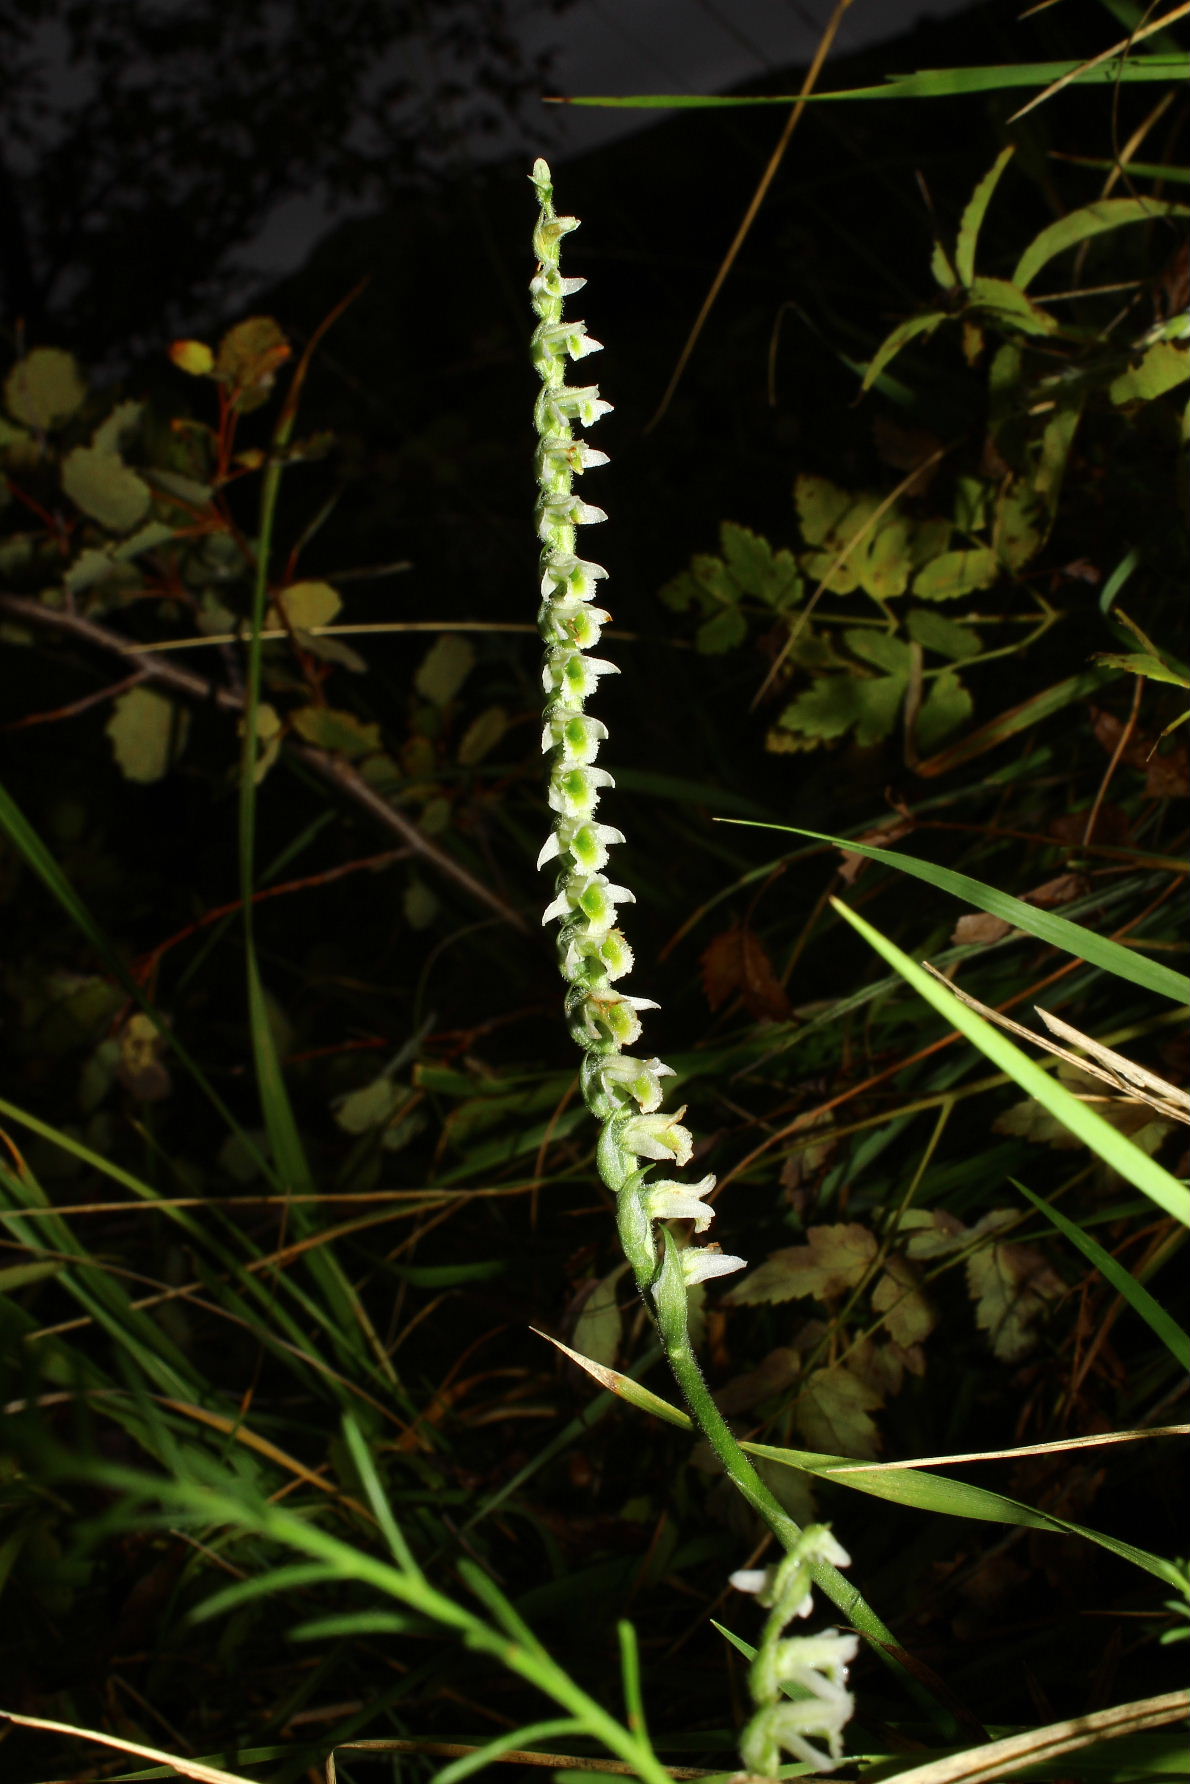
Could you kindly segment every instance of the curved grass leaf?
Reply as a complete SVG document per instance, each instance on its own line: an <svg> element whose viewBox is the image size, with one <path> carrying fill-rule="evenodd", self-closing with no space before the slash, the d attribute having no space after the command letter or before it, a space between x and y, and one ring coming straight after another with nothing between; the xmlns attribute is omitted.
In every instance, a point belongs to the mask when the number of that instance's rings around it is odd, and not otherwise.
<svg viewBox="0 0 1190 1784"><path fill-rule="evenodd" d="M935 1513L1081 1536L1167 1582L1176 1583L1169 1562L1129 1543L1028 1506L998 1493L903 1463L887 1467L826 1454L742 1441L741 1446L748 1454L794 1468L884 1500ZM641 1409L679 1428L694 1429L689 1416L627 1376L589 1359L549 1335L538 1332L605 1388Z"/></svg>
<svg viewBox="0 0 1190 1784"><path fill-rule="evenodd" d="M1111 58L1087 69L1081 61L1067 61L918 71L912 74L890 76L883 84L855 89L783 95L585 95L551 96L548 103L629 109L719 109L764 105L790 106L807 102L951 97L968 93L1046 86L1062 79L1083 84L1165 81L1175 85L1190 77L1190 53L1158 53Z"/></svg>
<svg viewBox="0 0 1190 1784"><path fill-rule="evenodd" d="M975 254L979 232L991 197L1001 176L1015 152L1015 144L1010 144L1000 152L992 167L976 187L963 213L956 242L955 265L959 280L964 286L969 286L974 278Z"/></svg>
<svg viewBox="0 0 1190 1784"><path fill-rule="evenodd" d="M871 925L836 898L830 904L873 948L958 1031L966 1035L987 1057L1112 1168L1183 1225L1190 1226L1190 1193L1182 1183L1047 1073L1001 1032L967 1006Z"/></svg>
<svg viewBox="0 0 1190 1784"><path fill-rule="evenodd" d="M971 877L897 852L800 828L769 823L755 826L813 839L874 860L908 874L1008 922L1048 944L1115 975L1140 988L1154 992L1182 1005L1190 1000L1190 979L1070 920L1036 908ZM727 818L724 822L746 822Z"/></svg>
<svg viewBox="0 0 1190 1784"><path fill-rule="evenodd" d="M1024 288L1048 262L1058 254L1099 234L1130 223L1146 221L1162 216L1187 216L1190 211L1184 204L1144 197L1103 199L1069 213L1042 230L1022 255L1012 276L1012 284Z"/></svg>
<svg viewBox="0 0 1190 1784"><path fill-rule="evenodd" d="M1134 1276L1077 1224L1014 1178L1009 1180L1098 1270L1163 1342L1184 1370L1190 1371L1190 1336Z"/></svg>

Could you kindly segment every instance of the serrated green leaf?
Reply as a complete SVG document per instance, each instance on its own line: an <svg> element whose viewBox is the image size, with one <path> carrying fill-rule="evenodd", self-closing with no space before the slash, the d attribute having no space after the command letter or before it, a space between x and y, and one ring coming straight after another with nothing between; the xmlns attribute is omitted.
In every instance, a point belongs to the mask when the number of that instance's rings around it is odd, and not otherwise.
<svg viewBox="0 0 1190 1784"><path fill-rule="evenodd" d="M1104 666L1120 668L1131 674L1166 683L1190 690L1190 678L1168 661L1150 652L1142 651L1127 653L1096 653L1094 660Z"/></svg>
<svg viewBox="0 0 1190 1784"><path fill-rule="evenodd" d="M1000 566L996 553L989 547L975 547L969 549L944 552L925 565L914 577L912 588L918 598L935 601L950 600L991 586L999 576Z"/></svg>
<svg viewBox="0 0 1190 1784"><path fill-rule="evenodd" d="M113 704L113 712L105 728L112 745L117 764L126 779L146 785L163 778L184 744L190 716L165 696L150 687L139 685L119 696Z"/></svg>
<svg viewBox="0 0 1190 1784"><path fill-rule="evenodd" d="M1003 565L1014 571L1023 568L1040 550L1048 531L1048 517L1044 503L1027 478L1013 480L1001 494L996 505L993 533L993 549Z"/></svg>
<svg viewBox="0 0 1190 1784"><path fill-rule="evenodd" d="M1043 336L1055 333L1059 326L1057 319L1034 302L1017 285L1003 279L981 276L972 281L968 297L973 308L1026 334Z"/></svg>
<svg viewBox="0 0 1190 1784"><path fill-rule="evenodd" d="M705 655L722 654L742 644L747 637L747 622L740 610L734 607L725 609L706 620L697 628L694 641L697 651Z"/></svg>
<svg viewBox="0 0 1190 1784"><path fill-rule="evenodd" d="M1051 510L1055 508L1067 462L1082 414L1082 395L1077 400L1061 403L1047 422L1042 434L1040 453L1032 481L1036 493L1044 499Z"/></svg>
<svg viewBox="0 0 1190 1784"><path fill-rule="evenodd" d="M809 546L821 546L837 529L840 522L852 504L852 496L818 475L801 474L795 479L794 496L801 534Z"/></svg>
<svg viewBox="0 0 1190 1784"><path fill-rule="evenodd" d="M455 697L475 663L475 652L470 643L459 634L445 633L436 640L419 666L415 676L415 686L419 694L434 705L440 707L447 705Z"/></svg>
<svg viewBox="0 0 1190 1784"><path fill-rule="evenodd" d="M884 340L865 369L861 390L869 390L891 362L910 341L919 337L929 338L947 318L945 311L923 313L909 318L894 328Z"/></svg>
<svg viewBox="0 0 1190 1784"><path fill-rule="evenodd" d="M978 654L982 649L982 643L977 633L967 626L949 619L931 609L914 609L907 615L906 628L911 639L933 653L959 661Z"/></svg>
<svg viewBox="0 0 1190 1784"><path fill-rule="evenodd" d="M856 567L861 586L874 599L882 602L903 595L908 586L912 565L913 522L894 510L884 517L865 542L859 553Z"/></svg>
<svg viewBox="0 0 1190 1784"><path fill-rule="evenodd" d="M1148 402L1190 379L1190 344L1158 341L1148 347L1137 364L1115 378L1109 387L1109 399L1118 406L1131 402Z"/></svg>
<svg viewBox="0 0 1190 1784"><path fill-rule="evenodd" d="M362 721L349 711L320 706L307 706L295 710L290 716L291 725L305 740L321 748L353 758L379 750L381 746L380 725Z"/></svg>
<svg viewBox="0 0 1190 1784"><path fill-rule="evenodd" d="M915 735L918 748L923 753L931 751L972 717L975 702L955 671L948 670L932 679L916 717Z"/></svg>
<svg viewBox="0 0 1190 1784"><path fill-rule="evenodd" d="M126 533L141 522L149 511L152 495L148 485L114 454L91 447L78 447L69 452L61 464L61 480L64 491L84 513L112 531Z"/></svg>
<svg viewBox="0 0 1190 1784"><path fill-rule="evenodd" d="M888 632L856 627L844 630L843 641L854 656L891 674L907 681L911 666L911 650L903 640Z"/></svg>
<svg viewBox="0 0 1190 1784"><path fill-rule="evenodd" d="M1012 283L1022 289L1027 287L1042 267L1060 253L1106 231L1131 223L1145 222L1161 216L1190 216L1190 208L1173 202L1141 197L1103 199L1069 213L1043 229L1021 256L1013 274Z"/></svg>
<svg viewBox="0 0 1190 1784"><path fill-rule="evenodd" d="M1006 1241L977 1246L966 1259L965 1272L968 1289L975 1304L977 1326L988 1334L994 1354L1005 1363L1019 1360L1034 1348L1037 1338L1036 1327L1051 1303L1065 1294L1065 1285L1037 1247ZM1008 1210L992 1210L970 1231L973 1242L1014 1223L1017 1217Z"/></svg>
<svg viewBox="0 0 1190 1784"><path fill-rule="evenodd" d="M920 1273L910 1260L896 1252L886 1257L884 1271L872 1291L871 1300L873 1311L884 1316L884 1327L891 1339L906 1349L925 1340L937 1323L937 1315L922 1291Z"/></svg>
<svg viewBox="0 0 1190 1784"><path fill-rule="evenodd" d="M87 393L85 381L73 355L59 348L39 347L33 349L10 369L4 384L4 399L9 415L38 432L48 432L69 420L81 408Z"/></svg>
<svg viewBox="0 0 1190 1784"><path fill-rule="evenodd" d="M756 597L778 611L796 601L800 593L800 579L794 555L785 549L774 552L768 541L750 530L731 522L723 522L721 529L721 543L726 564L733 579L744 594Z"/></svg>
<svg viewBox="0 0 1190 1784"><path fill-rule="evenodd" d="M974 277L975 253L979 234L989 202L999 180L1015 151L1015 145L1010 145L1001 151L990 170L977 184L963 213L959 228L955 253L955 269L959 282L970 286Z"/></svg>

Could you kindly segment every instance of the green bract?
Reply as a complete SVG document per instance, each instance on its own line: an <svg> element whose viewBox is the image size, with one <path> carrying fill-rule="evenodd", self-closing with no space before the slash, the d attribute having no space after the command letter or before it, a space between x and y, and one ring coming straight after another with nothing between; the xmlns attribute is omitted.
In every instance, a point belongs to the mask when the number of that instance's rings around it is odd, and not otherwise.
<svg viewBox="0 0 1190 1784"><path fill-rule="evenodd" d="M553 755L547 796L556 819L537 863L558 862L556 893L542 920L562 919L558 940L560 968L569 986L565 1002L570 1032L584 1054L581 1078L586 1105L604 1125L597 1153L600 1172L617 1197L621 1238L642 1292L650 1295L658 1285L660 1261L653 1222L689 1218L700 1233L708 1227L714 1211L705 1202L716 1180L710 1175L695 1185L647 1181L648 1161L687 1164L693 1141L677 1115L663 1113L661 1079L674 1074L658 1059L640 1060L624 1052L641 1034L640 1011L656 1005L613 989L613 982L631 967L631 954L617 926L617 905L633 901L633 893L604 876L609 848L624 840L619 830L594 820L593 812L613 777L594 765L607 728L583 709L600 676L616 672L616 665L588 654L610 616L591 602L604 568L576 556L576 528L604 520L606 514L574 493L574 477L608 459L574 437L574 425L588 427L611 409L593 385L574 389L566 383L568 364L600 349L581 322L563 318L564 301L586 282L560 276L559 245L579 220L555 214L550 169L538 159L532 177L541 207L533 241L539 264L529 290L539 322L532 339L532 356L543 383L534 411L538 436L536 528L542 544L540 629L545 646L542 751ZM743 1261L703 1248L681 1253L681 1289L741 1267Z"/></svg>

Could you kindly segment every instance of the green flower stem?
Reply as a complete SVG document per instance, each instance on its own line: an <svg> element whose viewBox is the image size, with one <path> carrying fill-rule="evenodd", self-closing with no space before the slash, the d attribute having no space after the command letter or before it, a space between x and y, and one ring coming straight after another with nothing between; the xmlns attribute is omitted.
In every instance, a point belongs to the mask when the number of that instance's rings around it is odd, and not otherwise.
<svg viewBox="0 0 1190 1784"><path fill-rule="evenodd" d="M715 1178L692 1185L649 1178L654 1162L685 1166L692 1155L693 1139L677 1114L662 1112L662 1080L673 1068L626 1053L641 1033L640 1011L656 1005L613 988L633 964L631 951L616 924L617 905L634 901L630 891L609 881L602 870L621 833L595 820L595 809L612 776L594 765L606 730L584 707L601 675L616 672L614 665L588 654L610 616L592 601L605 569L576 555L577 528L607 517L574 494L574 477L607 460L575 437L575 427L588 428L610 409L595 386L568 387L569 363L600 349L581 322L563 319L564 300L586 282L560 275L560 243L579 223L555 213L550 168L538 159L532 177L541 208L533 238L538 264L530 289L539 322L531 348L543 385L536 404L538 495L536 518L542 549L539 624L545 646L543 751L552 757L548 796L555 823L538 863L557 862L556 894L542 921L561 919L558 947L570 1033L584 1054L580 1078L587 1107L601 1124L596 1166L616 1198L619 1235L642 1297L653 1314L669 1364L694 1418L734 1483L788 1551L803 1535L742 1451L715 1404L690 1345L687 1302L689 1287L744 1266L712 1245L679 1247L666 1221L692 1221L696 1232L705 1231L714 1215L706 1200ZM886 1658L896 1646L892 1634L825 1556L807 1562L814 1582Z"/></svg>

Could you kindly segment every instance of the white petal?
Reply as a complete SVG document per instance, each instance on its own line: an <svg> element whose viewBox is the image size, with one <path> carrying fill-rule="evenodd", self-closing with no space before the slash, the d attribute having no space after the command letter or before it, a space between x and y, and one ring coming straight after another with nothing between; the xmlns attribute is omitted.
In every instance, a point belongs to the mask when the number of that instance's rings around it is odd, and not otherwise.
<svg viewBox="0 0 1190 1784"><path fill-rule="evenodd" d="M688 1287L746 1267L746 1259L723 1253L712 1246L690 1247L680 1253L684 1276Z"/></svg>
<svg viewBox="0 0 1190 1784"><path fill-rule="evenodd" d="M729 1577L729 1585L742 1592L755 1595L763 1590L770 1577L770 1569L742 1569L732 1573Z"/></svg>

